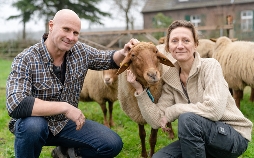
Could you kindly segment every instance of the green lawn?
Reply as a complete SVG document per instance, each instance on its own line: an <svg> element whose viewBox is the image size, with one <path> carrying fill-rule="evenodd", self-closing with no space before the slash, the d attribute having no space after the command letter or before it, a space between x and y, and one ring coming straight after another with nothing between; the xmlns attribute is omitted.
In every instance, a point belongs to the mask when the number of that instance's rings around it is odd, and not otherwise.
<svg viewBox="0 0 254 158"><path fill-rule="evenodd" d="M117 101L114 105L114 117L115 125L112 129L118 133L122 138L124 143L124 147L121 153L116 158L139 158L141 150L140 142L138 132L138 125L129 119L124 113L121 109L119 104ZM13 147L14 137L8 130L8 125L9 117L5 108L5 103L6 99L5 94L5 85L8 74L9 74L11 61L0 59L0 73L1 71L0 80L0 129L0 158L14 158L14 151ZM78 105L82 110L87 118L103 123L103 115L99 105L94 102L88 102L84 103L82 102ZM253 123L254 119L254 103L249 102L249 97L250 89L246 88L245 92L244 99L241 103L241 110L247 118L248 117ZM166 134L159 130L158 135L158 139L156 147L156 151L171 142ZM250 142L247 151L240 158L252 158L254 154L254 141ZM44 147L41 154L40 158L50 158L51 150L55 147ZM147 138L147 149L149 149L148 139L150 132L150 127L146 124ZM177 131L177 122L173 122L173 127L175 134ZM252 136L252 140L254 139Z"/></svg>

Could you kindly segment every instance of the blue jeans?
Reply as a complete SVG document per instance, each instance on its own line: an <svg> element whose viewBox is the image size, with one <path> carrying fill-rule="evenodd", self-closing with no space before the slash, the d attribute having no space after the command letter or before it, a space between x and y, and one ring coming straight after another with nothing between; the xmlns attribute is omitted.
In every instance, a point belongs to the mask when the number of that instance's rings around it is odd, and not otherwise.
<svg viewBox="0 0 254 158"><path fill-rule="evenodd" d="M114 157L119 154L123 147L123 143L120 137L113 131L107 127L103 125L93 121L87 119L84 125L81 130L76 130L76 124L70 120L60 133L55 136L51 133L49 129L47 120L43 117L27 117L18 120L15 124L15 154L16 158L38 158L41 152L43 146L61 146L69 148L74 148L78 156L81 156L87 158L109 158Z"/></svg>
<svg viewBox="0 0 254 158"><path fill-rule="evenodd" d="M219 121L215 122L200 116L193 113L184 113L179 116L178 123L178 134L179 140L176 141L161 149L153 155L153 158L214 158L236 158L246 151L248 145L248 140L246 139L239 133L231 127L231 126Z"/></svg>

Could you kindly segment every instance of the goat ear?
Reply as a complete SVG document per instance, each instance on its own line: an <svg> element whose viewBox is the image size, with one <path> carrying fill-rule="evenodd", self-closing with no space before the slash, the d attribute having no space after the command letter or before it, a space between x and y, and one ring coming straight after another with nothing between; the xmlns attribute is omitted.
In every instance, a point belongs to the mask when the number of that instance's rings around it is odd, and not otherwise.
<svg viewBox="0 0 254 158"><path fill-rule="evenodd" d="M174 67L174 66L170 60L163 54L159 52L157 53L157 57L160 61L160 63L161 63L168 66L173 67Z"/></svg>
<svg viewBox="0 0 254 158"><path fill-rule="evenodd" d="M131 62L131 60L129 59L131 59L129 55L128 54L120 64L120 68L118 70L116 74L118 75L125 71L129 66Z"/></svg>
<svg viewBox="0 0 254 158"><path fill-rule="evenodd" d="M211 41L216 42L217 39L215 38L210 38Z"/></svg>

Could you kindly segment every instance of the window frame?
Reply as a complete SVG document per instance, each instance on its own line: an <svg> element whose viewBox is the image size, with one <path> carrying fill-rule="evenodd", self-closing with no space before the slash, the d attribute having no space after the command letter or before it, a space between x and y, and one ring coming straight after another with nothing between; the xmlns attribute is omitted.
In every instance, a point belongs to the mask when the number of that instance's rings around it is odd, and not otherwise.
<svg viewBox="0 0 254 158"><path fill-rule="evenodd" d="M243 10L245 11L241 11L241 30L244 32L249 32L253 31L253 11L251 10Z"/></svg>

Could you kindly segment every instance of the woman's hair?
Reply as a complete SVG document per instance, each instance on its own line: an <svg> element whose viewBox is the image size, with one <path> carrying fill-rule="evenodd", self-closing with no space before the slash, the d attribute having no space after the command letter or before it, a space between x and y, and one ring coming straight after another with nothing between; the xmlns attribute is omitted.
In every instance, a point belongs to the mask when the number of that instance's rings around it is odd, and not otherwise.
<svg viewBox="0 0 254 158"><path fill-rule="evenodd" d="M195 27L190 21L180 20L176 20L175 22L174 20L168 28L167 32L166 41L165 49L168 53L169 51L169 38L171 33L173 29L180 27L182 27L190 29L191 33L192 32L194 40L196 46L198 46L199 42L198 41L198 33Z"/></svg>

